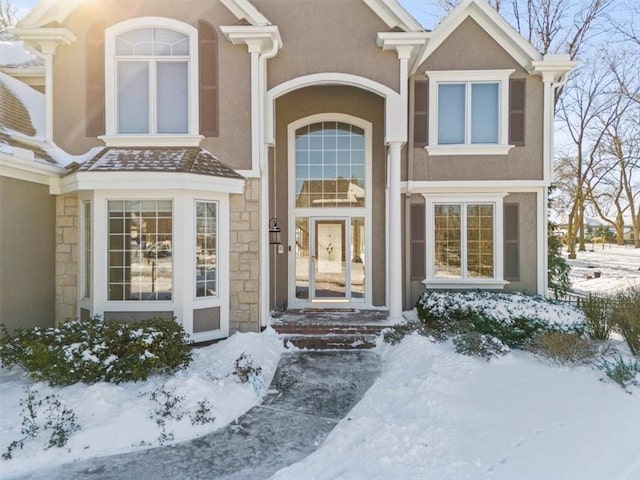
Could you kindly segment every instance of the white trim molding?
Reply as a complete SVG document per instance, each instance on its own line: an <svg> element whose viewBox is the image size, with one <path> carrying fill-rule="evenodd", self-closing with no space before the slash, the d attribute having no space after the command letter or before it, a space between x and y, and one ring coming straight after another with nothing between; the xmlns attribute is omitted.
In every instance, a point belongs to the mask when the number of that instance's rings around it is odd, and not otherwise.
<svg viewBox="0 0 640 480"><path fill-rule="evenodd" d="M419 65L423 63L467 18L471 18L489 35L511 55L525 70L529 70L533 61L541 60L542 58L535 48L520 35L499 13L484 0L464 0L444 18L433 31L431 40L417 63Z"/></svg>
<svg viewBox="0 0 640 480"><path fill-rule="evenodd" d="M372 265L372 213L373 191L372 177L373 161L373 126L371 122L355 116L341 113L322 113L311 115L297 120L287 125L287 141L288 189L289 193L287 201L288 219L288 245L296 245L295 232L295 218L299 217L336 219L340 218L363 217L365 221L365 254L364 265ZM339 207L323 208L312 207L304 208L296 207L295 199L296 163L295 135L297 130L305 126L321 122L340 122L355 126L364 130L365 150L365 206L343 208ZM289 252L288 273L288 305L293 308L314 307L343 307L372 308L372 276L365 279L365 297L363 301L329 303L325 302L297 301L295 293L296 265L295 249Z"/></svg>
<svg viewBox="0 0 640 480"><path fill-rule="evenodd" d="M116 52L115 43L118 36L129 31L144 28L161 28L175 31L183 34L189 38L188 73L188 122L187 135L167 135L152 133L141 135L123 135L124 139L128 137L132 143L134 140L139 147L141 137L154 138L160 139L164 137L175 146L177 141L180 145L202 139L199 135L199 111L198 40L198 30L193 26L174 19L163 17L136 17L108 27L105 31L105 124L106 134L100 138L109 146L114 146L118 143L113 137L120 136L117 124L117 103ZM154 121L154 112L150 112L150 123ZM124 146L120 142L119 146Z"/></svg>
<svg viewBox="0 0 640 480"><path fill-rule="evenodd" d="M509 77L514 72L513 68L505 70L466 70L444 71L429 71L425 72L429 79L429 145L425 148L430 155L506 155L513 146L508 144L509 128ZM499 87L498 100L498 144L471 144L471 97L470 92L472 84L483 82L497 83ZM439 95L438 88L439 84L465 84L465 144L438 145L438 131L439 127L438 110Z"/></svg>
<svg viewBox="0 0 640 480"><path fill-rule="evenodd" d="M152 190L188 190L204 192L214 192L240 194L244 193L245 179L218 177L186 173L150 172L87 172L83 171L71 174L61 179L58 193L63 194L76 191L91 190L104 190L138 192Z"/></svg>
<svg viewBox="0 0 640 480"><path fill-rule="evenodd" d="M503 201L509 192L477 193L456 193L445 194L437 193L424 194L425 201L426 231L425 246L426 270L426 277L423 282L427 288L449 288L468 289L473 288L496 289L502 289L508 282L504 280L504 260L502 244L504 236L503 213ZM435 273L435 229L433 211L437 204L459 204L464 207L469 204L479 204L492 205L494 210L493 225L493 260L494 274L493 278L468 278L464 271L467 258L461 258L461 278L436 278ZM466 257L466 248L464 241L466 237L466 212L463 208L461 212L461 238L462 256Z"/></svg>
<svg viewBox="0 0 640 480"><path fill-rule="evenodd" d="M390 29L399 28L407 32L423 31L423 27L407 12L397 0L363 0L387 25Z"/></svg>

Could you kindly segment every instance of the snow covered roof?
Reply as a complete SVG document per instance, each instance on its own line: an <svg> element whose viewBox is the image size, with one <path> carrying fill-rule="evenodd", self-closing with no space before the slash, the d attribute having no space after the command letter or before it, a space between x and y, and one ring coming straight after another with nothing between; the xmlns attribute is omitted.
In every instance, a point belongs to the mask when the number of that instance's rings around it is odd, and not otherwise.
<svg viewBox="0 0 640 480"><path fill-rule="evenodd" d="M243 179L243 177L234 170L219 160L209 152L199 147L154 147L128 148L107 147L92 158L79 165L72 173L79 171L92 172L115 172L130 171L188 173L234 179Z"/></svg>
<svg viewBox="0 0 640 480"><path fill-rule="evenodd" d="M0 67L5 68L31 68L38 67L44 69L44 61L25 46L23 41L19 40L15 35L2 31L0 34Z"/></svg>

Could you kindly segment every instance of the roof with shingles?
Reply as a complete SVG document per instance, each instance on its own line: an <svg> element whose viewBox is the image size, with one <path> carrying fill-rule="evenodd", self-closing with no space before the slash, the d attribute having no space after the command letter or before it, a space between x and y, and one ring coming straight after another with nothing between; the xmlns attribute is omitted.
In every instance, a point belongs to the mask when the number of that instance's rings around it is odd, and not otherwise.
<svg viewBox="0 0 640 480"><path fill-rule="evenodd" d="M34 154L35 159L41 160L52 165L59 165L54 158L49 155L45 149L37 147L30 143L24 142L13 136L8 135L0 131L0 144L4 143L12 147L17 147L32 151Z"/></svg>
<svg viewBox="0 0 640 480"><path fill-rule="evenodd" d="M3 128L18 132L31 137L35 136L36 131L32 123L31 117L26 107L6 85L0 80L0 128Z"/></svg>
<svg viewBox="0 0 640 480"><path fill-rule="evenodd" d="M94 157L78 166L73 172L120 172L124 171L188 173L234 179L244 179L241 175L218 159L208 151L198 147L107 147L101 151Z"/></svg>

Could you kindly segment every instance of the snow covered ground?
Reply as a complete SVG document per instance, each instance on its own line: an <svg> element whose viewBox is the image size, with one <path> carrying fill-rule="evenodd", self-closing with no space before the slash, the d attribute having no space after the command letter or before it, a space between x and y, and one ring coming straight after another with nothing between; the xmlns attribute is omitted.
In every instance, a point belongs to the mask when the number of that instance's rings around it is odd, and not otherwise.
<svg viewBox="0 0 640 480"><path fill-rule="evenodd" d="M316 480L445 480L540 480L573 479L588 480L638 480L640 476L640 387L630 387L630 395L592 366L558 367L518 349L491 362L454 353L451 343L437 343L413 334L394 347L380 342L376 350L383 360L381 376L355 407L337 426L316 452L305 459L274 474L273 480L305 479ZM164 380L155 378L143 383L114 385L106 384L52 388L40 383L35 386L42 395L54 393L75 412L83 429L72 436L66 448L43 450L45 441L28 442L23 450L16 450L14 459L0 462L0 477L61 464L72 460L141 449L140 442L157 443L160 428L149 418L150 400L139 395L161 386ZM183 409L193 411L201 399L209 398L216 420L214 425L193 427L188 418L167 425L177 441L192 438L225 425L259 402L249 384L239 384L232 373L234 359L246 351L263 370L265 386L270 382L283 348L281 340L270 329L261 334L236 334L228 340L196 351L192 365L166 382L168 387L185 396ZM0 370L0 396L3 402L0 423L0 450L19 437L21 388L29 382L19 370ZM628 355L620 341L617 346Z"/></svg>
<svg viewBox="0 0 640 480"><path fill-rule="evenodd" d="M575 260L566 259L571 267L572 290L581 293L595 293L610 295L630 287L640 287L640 250L629 246L605 245L595 244L592 251L578 252ZM595 278L594 272L600 272L600 278ZM592 245L587 243L587 250L591 249ZM565 259L567 254L563 252Z"/></svg>
<svg viewBox="0 0 640 480"><path fill-rule="evenodd" d="M48 437L44 431L40 439L26 441L24 450L16 449L11 460L0 460L0 478L13 474L57 465L78 459L126 452L158 445L158 437L161 430L148 414L154 406L149 397L140 395L162 386L166 379L156 376L145 382L116 384L100 383L89 386L78 384L66 387L50 387L45 383L32 383L18 367L11 370L0 369L0 394L2 409L0 420L0 453L5 453L10 442L21 439L20 399L24 397L24 385L34 385L41 398L54 393L63 404L75 411L81 430L72 435L66 447L44 450ZM253 358L254 364L262 368L262 380L267 387L270 383L283 350L282 342L271 329L261 334L237 334L218 344L195 350L191 365L166 381L166 390L175 389L175 394L186 397L181 404L183 412L193 414L202 400L206 398L212 406L211 413L216 419L214 423L193 426L187 414L181 421L168 421L167 432L175 434L175 442L197 437L226 425L261 401L249 383L242 383L232 374L235 360L244 352ZM266 394L266 387L260 394ZM41 414L39 421L45 420Z"/></svg>
<svg viewBox="0 0 640 480"><path fill-rule="evenodd" d="M361 401L331 433L320 449L302 461L278 472L272 479L357 480L457 480L462 479L485 480L546 480L569 479L592 480L638 480L640 476L640 388L635 388L631 396L610 381L600 381L602 373L589 367L571 368L557 367L536 359L531 354L515 351L493 362L455 354L450 343L437 344L414 334L397 346L381 345L379 349L383 358L383 373Z"/></svg>

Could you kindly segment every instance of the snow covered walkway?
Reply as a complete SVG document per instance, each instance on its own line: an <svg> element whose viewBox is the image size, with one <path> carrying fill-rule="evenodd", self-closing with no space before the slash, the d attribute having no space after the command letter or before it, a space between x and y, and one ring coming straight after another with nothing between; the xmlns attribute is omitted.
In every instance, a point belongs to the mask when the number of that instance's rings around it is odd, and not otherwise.
<svg viewBox="0 0 640 480"><path fill-rule="evenodd" d="M299 351L283 355L271 385L269 393L262 404L252 409L226 428L185 443L127 454L96 458L11 478L28 480L144 480L219 479L232 480L268 478L280 469L299 461L317 449L329 433L362 397L380 373L381 365L379 355L370 351Z"/></svg>

